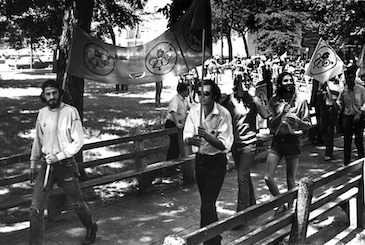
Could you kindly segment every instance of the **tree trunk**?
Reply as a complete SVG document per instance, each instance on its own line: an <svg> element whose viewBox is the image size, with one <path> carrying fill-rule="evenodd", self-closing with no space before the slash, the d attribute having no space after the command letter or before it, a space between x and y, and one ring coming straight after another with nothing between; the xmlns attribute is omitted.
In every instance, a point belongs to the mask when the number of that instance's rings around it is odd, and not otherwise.
<svg viewBox="0 0 365 245"><path fill-rule="evenodd" d="M250 57L248 46L247 39L246 40L246 36L245 34L247 33L241 32L241 34L244 44L246 55L248 57Z"/></svg>
<svg viewBox="0 0 365 245"><path fill-rule="evenodd" d="M226 34L228 46L228 52L229 60L232 60L233 58L233 49L231 37L231 32L227 32Z"/></svg>
<svg viewBox="0 0 365 245"><path fill-rule="evenodd" d="M61 35L59 47L60 47L59 59L57 62L57 81L61 83L65 91L65 93L63 101L77 108L82 120L83 118L84 79L72 76L66 73L66 63L70 53L72 35L73 33L75 24L79 25L82 29L88 33L90 32L90 28L93 6L94 8L94 2L90 0L66 0L65 5L65 10L63 20L63 31ZM76 157L77 162L83 162L82 152L80 152ZM83 179L87 178L84 170L80 169L80 170Z"/></svg>

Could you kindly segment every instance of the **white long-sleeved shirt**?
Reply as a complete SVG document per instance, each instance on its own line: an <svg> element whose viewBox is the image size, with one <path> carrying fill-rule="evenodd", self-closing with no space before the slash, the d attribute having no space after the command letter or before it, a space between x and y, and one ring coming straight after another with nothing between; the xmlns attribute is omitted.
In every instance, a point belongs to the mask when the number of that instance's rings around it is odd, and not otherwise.
<svg viewBox="0 0 365 245"><path fill-rule="evenodd" d="M81 120L78 112L76 108L62 102L59 109L50 110L48 106L44 107L39 111L36 123L36 132L32 148L30 160L33 161L39 160L43 154L56 154L59 161L74 156L82 147L84 143L84 135ZM55 128L57 123L57 129Z"/></svg>
<svg viewBox="0 0 365 245"><path fill-rule="evenodd" d="M209 155L214 155L220 153L226 153L230 151L234 140L232 122L231 116L228 110L222 106L214 102L214 107L210 114L206 117L204 117L204 113L202 113L203 119L203 126L206 132L211 135L218 139L225 147L224 151L217 149L204 139L202 139L202 143L199 150L199 153ZM183 133L183 137L184 141L188 138L190 138L198 134L198 128L200 124L200 104L195 104L190 110L188 114ZM199 147L193 146L193 152L197 152Z"/></svg>

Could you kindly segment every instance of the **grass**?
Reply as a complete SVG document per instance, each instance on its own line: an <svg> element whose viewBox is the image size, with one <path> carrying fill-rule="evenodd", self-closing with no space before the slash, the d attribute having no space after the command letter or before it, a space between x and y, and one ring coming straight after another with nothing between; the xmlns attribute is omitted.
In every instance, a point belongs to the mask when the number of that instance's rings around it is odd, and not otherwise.
<svg viewBox="0 0 365 245"><path fill-rule="evenodd" d="M92 142L125 136L162 129L165 119L168 102L176 92L176 83L164 84L162 95L161 107L156 107L154 98L155 94L155 84L135 85L130 85L127 92L115 91L115 84L103 84L90 81L85 81L83 124L85 133L85 142ZM15 71L2 74L0 82L0 158L29 153L31 148L34 135L34 128L38 110L43 106L39 100L40 88L45 79L54 78L55 74L44 71L19 73ZM84 152L84 161L133 151L133 144L106 147ZM24 194L31 193L32 186L27 181L10 186L0 187L0 201ZM90 178L122 171L128 167L128 161L122 161L86 170ZM27 207L18 207L11 210L0 212L0 226L27 218ZM0 168L0 178L7 177L28 172L29 164L16 164L9 167ZM115 193L125 192L137 183L132 179L120 182ZM159 145L168 144L168 137L144 142L145 147L151 147ZM106 185L95 190L97 198L102 198L106 195L111 195ZM160 153L146 159L147 162L154 162L164 160L165 156ZM110 190L114 190L116 186L112 186Z"/></svg>
<svg viewBox="0 0 365 245"><path fill-rule="evenodd" d="M166 101L160 108L156 108L153 97L155 90L154 83L145 85L130 85L128 93L115 92L115 84L103 84L87 81L85 83L84 106L84 120L85 136L87 141L92 141L99 140L106 137L115 137L135 134L138 126L142 132L160 129L165 119L165 113ZM5 157L29 152L34 134L33 130L37 114L37 110L43 106L40 102L37 94L17 96L17 94L8 97L4 97L0 93L0 110L1 114L0 121L0 146L1 148L0 157ZM10 80L0 80L0 84L3 94L7 94L7 90L14 93L19 93L18 89L34 90L38 89L48 76L45 73L45 78L34 79ZM164 89L174 91L173 86L164 86Z"/></svg>

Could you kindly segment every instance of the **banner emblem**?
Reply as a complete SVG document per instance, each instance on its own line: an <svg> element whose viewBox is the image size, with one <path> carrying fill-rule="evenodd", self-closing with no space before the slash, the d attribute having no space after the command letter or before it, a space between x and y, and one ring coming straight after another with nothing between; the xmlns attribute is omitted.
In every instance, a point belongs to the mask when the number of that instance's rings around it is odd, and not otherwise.
<svg viewBox="0 0 365 245"><path fill-rule="evenodd" d="M336 66L337 64L336 54L332 50L327 47L321 47L318 51L315 58L311 72L314 76L315 75L327 72L329 70L330 70Z"/></svg>
<svg viewBox="0 0 365 245"><path fill-rule="evenodd" d="M330 79L342 73L344 65L343 62L332 47L325 42L322 38L320 38L314 51L305 73L307 75L312 77L321 83L324 83Z"/></svg>
<svg viewBox="0 0 365 245"><path fill-rule="evenodd" d="M168 73L173 70L176 64L177 60L177 53L174 47L174 46L167 42L162 42L153 47L147 55L146 58L146 67L152 74L159 75L163 75Z"/></svg>
<svg viewBox="0 0 365 245"><path fill-rule="evenodd" d="M92 43L87 45L86 44L84 51L84 62L87 68L93 73L99 75L108 75L114 70L115 64L114 60L106 49L104 49L100 46L96 44Z"/></svg>

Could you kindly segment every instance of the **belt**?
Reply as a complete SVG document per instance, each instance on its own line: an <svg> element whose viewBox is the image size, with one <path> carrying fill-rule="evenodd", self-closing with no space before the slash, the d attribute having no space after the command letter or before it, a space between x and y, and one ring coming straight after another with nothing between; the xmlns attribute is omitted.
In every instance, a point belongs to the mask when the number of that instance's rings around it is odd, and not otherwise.
<svg viewBox="0 0 365 245"><path fill-rule="evenodd" d="M211 158L217 157L221 157L227 155L224 153L219 153L212 155L197 153L196 155L200 157Z"/></svg>
<svg viewBox="0 0 365 245"><path fill-rule="evenodd" d="M69 163L69 162L74 160L74 159L72 156L71 158L67 158L60 161L58 161L62 164L66 164Z"/></svg>
<svg viewBox="0 0 365 245"><path fill-rule="evenodd" d="M273 137L273 141L280 141L291 140L298 139L298 135L288 134L286 135L277 135Z"/></svg>

